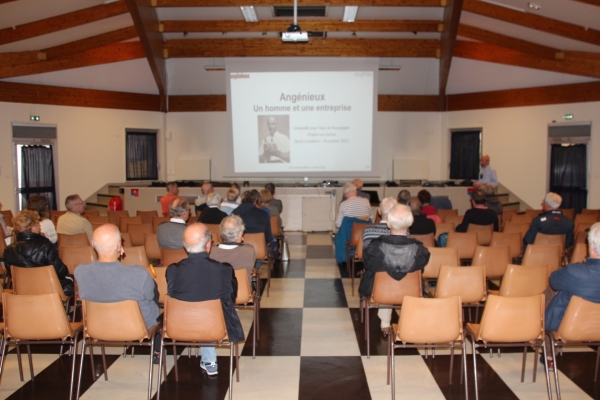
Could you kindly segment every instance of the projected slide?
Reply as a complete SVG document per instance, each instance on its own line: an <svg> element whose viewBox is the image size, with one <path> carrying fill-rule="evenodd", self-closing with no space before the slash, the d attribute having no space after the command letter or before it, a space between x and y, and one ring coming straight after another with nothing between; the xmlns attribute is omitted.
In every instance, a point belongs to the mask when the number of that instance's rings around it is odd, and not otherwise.
<svg viewBox="0 0 600 400"><path fill-rule="evenodd" d="M372 138L374 107L374 71L337 71L333 72L236 72L229 75L235 173L278 172L300 173L311 172L371 171Z"/></svg>

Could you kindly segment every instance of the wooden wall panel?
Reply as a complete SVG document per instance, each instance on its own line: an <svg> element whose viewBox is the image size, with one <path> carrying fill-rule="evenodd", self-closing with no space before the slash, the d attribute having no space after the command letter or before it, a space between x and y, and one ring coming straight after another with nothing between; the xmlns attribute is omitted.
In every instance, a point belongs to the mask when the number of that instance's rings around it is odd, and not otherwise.
<svg viewBox="0 0 600 400"><path fill-rule="evenodd" d="M446 5L445 0L350 0L298 0L298 6L313 6L317 5L328 6L344 6L348 5L367 6L391 6L422 7L442 7ZM265 6L269 7L274 5L293 6L294 4L293 0L280 0L275 3L271 0L151 0L152 4L159 7L218 7L241 6Z"/></svg>
<svg viewBox="0 0 600 400"><path fill-rule="evenodd" d="M378 95L378 111L394 111L398 112L403 111L439 111L440 96L434 95L427 96L427 95L420 96L416 95Z"/></svg>
<svg viewBox="0 0 600 400"><path fill-rule="evenodd" d="M183 112L206 111L226 111L226 95L176 95L174 96L169 96L169 112Z"/></svg>

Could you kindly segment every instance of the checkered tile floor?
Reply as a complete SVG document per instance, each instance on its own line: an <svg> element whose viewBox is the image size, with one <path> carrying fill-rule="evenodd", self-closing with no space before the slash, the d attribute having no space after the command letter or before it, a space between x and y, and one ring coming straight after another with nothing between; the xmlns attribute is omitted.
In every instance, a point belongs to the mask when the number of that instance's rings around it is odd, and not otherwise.
<svg viewBox="0 0 600 400"><path fill-rule="evenodd" d="M257 346L256 358L252 360L252 311L238 311L249 340L243 345L240 361L240 382L234 382L234 399L342 399L346 400L389 399L391 389L386 383L386 341L380 333L376 313L372 313L371 340L371 357L367 358L363 324L360 323L358 294L351 295L350 281L335 263L330 233L305 234L287 233L291 261L278 265L271 283L270 297L263 294L260 318L260 339ZM396 358L396 390L399 399L463 399L465 387L459 383L459 363L455 364L454 384L448 385L449 354L438 350L434 359L422 350L398 350ZM25 382L20 382L14 349L7 357L0 387L0 398L21 399L68 398L70 357L58 357L58 348L45 347L34 351L35 381L29 379L27 359L23 358ZM478 378L480 399L547 399L543 370L540 363L536 384L532 382L533 354L529 353L525 383L520 383L521 351L503 350L501 357L485 352L478 356ZM87 361L84 365L82 399L142 399L146 397L148 351L136 350L135 357L121 357L122 348L107 348L108 382L101 375L101 359L96 355L96 379L92 380L91 368ZM194 351L183 350L178 357L179 382L174 381L173 355L167 357L168 378L161 386L161 397L167 399L225 399L228 391L228 350L218 350L219 373L218 377L208 377L199 367L199 361ZM600 398L600 384L594 384L595 353L590 348L580 348L558 357L562 395L564 399ZM469 395L473 399L472 363L469 357Z"/></svg>

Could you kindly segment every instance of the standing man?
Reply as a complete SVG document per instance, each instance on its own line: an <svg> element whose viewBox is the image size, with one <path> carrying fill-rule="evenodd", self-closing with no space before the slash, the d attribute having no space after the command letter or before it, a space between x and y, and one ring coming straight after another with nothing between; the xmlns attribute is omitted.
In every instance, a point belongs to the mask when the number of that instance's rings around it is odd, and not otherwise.
<svg viewBox="0 0 600 400"><path fill-rule="evenodd" d="M498 185L496 171L490 167L490 159L489 155L485 154L481 156L480 163L481 166L479 175L479 179L474 186L478 187L483 184L489 184L495 189Z"/></svg>
<svg viewBox="0 0 600 400"><path fill-rule="evenodd" d="M290 145L288 137L277 130L277 118L271 115L267 120L267 128L269 132L268 136L264 138L260 145L259 152L259 163L290 163Z"/></svg>
<svg viewBox="0 0 600 400"><path fill-rule="evenodd" d="M81 216L85 211L85 205L80 196L76 194L68 196L65 200L65 206L68 211L57 219L57 234L64 234L72 235L76 234L85 233L91 243L93 232L93 228L90 222L85 218Z"/></svg>
<svg viewBox="0 0 600 400"><path fill-rule="evenodd" d="M200 223L195 223L186 228L183 238L183 244L188 254L188 258L169 266L166 271L166 276L169 296L175 299L188 302L195 302L220 299L226 324L228 336L231 342L238 342L244 340L244 333L238 316L234 307L237 291L237 283L232 265L215 261L208 257L211 250L211 234L207 227ZM218 375L217 357L215 347L203 347L201 349L201 358L200 367L209 375Z"/></svg>
<svg viewBox="0 0 600 400"><path fill-rule="evenodd" d="M534 218L529 228L524 237L524 249L529 244L533 244L538 232L545 234L554 234L558 235L565 234L565 246L569 247L573 244L574 234L573 236L574 226L574 221L564 216L561 210L558 210L562 202L562 196L551 192L546 195L542 204L544 212Z"/></svg>
<svg viewBox="0 0 600 400"><path fill-rule="evenodd" d="M178 196L179 192L178 186L176 182L168 182L166 186L167 194L160 199L162 214L163 217L169 216L169 205L172 200Z"/></svg>
<svg viewBox="0 0 600 400"><path fill-rule="evenodd" d="M183 233L186 228L186 222L189 216L189 205L186 199L176 197L171 202L169 206L169 210L171 218L170 221L159 224L156 231L159 247L167 249L179 249L183 248Z"/></svg>

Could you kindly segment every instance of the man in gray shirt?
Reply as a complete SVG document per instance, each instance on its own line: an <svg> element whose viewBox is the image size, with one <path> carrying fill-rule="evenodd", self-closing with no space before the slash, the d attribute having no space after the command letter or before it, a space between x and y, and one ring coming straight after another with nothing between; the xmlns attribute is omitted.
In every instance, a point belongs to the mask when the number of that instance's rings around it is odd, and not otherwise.
<svg viewBox="0 0 600 400"><path fill-rule="evenodd" d="M148 329L157 324L157 320L159 316L158 299L158 292L155 282L150 274L142 266L125 266L118 261L120 256L123 252L120 231L114 224L104 224L93 232L92 244L98 255L98 259L91 264L84 264L77 267L74 274L78 285L80 298L87 300L106 303L134 300L138 303Z"/></svg>
<svg viewBox="0 0 600 400"><path fill-rule="evenodd" d="M157 238L159 246L166 249L183 249L183 233L187 227L186 222L189 216L189 206L188 201L183 198L177 197L170 202L169 206L169 210L171 218L170 221L159 224L157 228Z"/></svg>

